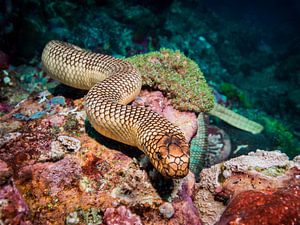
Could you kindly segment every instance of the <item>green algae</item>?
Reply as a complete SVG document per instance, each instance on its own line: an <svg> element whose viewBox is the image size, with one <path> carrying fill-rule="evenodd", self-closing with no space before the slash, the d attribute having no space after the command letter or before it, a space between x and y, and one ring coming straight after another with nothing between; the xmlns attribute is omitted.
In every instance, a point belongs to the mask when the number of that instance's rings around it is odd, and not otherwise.
<svg viewBox="0 0 300 225"><path fill-rule="evenodd" d="M91 208L87 210L83 210L78 213L83 217L83 221L87 224L93 225L100 224L102 223L102 219L101 210L97 208Z"/></svg>
<svg viewBox="0 0 300 225"><path fill-rule="evenodd" d="M207 84L203 74L198 66L195 62L184 55L179 51L175 51L163 48L158 51L133 56L126 59L137 67L142 75L143 85L163 91L167 97L171 100L172 105L176 108L183 111L208 112L214 107L214 97L211 89Z"/></svg>
<svg viewBox="0 0 300 225"><path fill-rule="evenodd" d="M272 166L274 167L264 168L258 168L260 167L255 168L255 170L264 174L268 176L277 177L283 175L284 175L287 170L287 168L286 167L276 166Z"/></svg>
<svg viewBox="0 0 300 225"><path fill-rule="evenodd" d="M68 133L75 134L76 136L77 132L78 129L79 125L79 124L76 118L71 115L68 115L66 119L66 121L63 127L65 131L70 132Z"/></svg>
<svg viewBox="0 0 300 225"><path fill-rule="evenodd" d="M80 208L75 211L68 214L65 220L65 222L67 225L78 224L82 224L82 223L79 222L83 222L83 224L96 225L97 224L102 224L102 214L100 209L96 208L90 208L86 210L80 209Z"/></svg>
<svg viewBox="0 0 300 225"><path fill-rule="evenodd" d="M264 125L266 134L270 137L274 144L277 149L281 150L287 154L288 156L292 158L299 154L300 154L300 145L292 131L282 122L281 121L271 117L266 114L261 114L259 118L261 120Z"/></svg>
<svg viewBox="0 0 300 225"><path fill-rule="evenodd" d="M222 93L227 97L231 99L235 99L236 100L240 103L241 103L243 107L248 108L253 108L253 107L250 101L248 96L247 96L246 92L243 91L237 87L233 84L225 82L223 82L220 86L220 92Z"/></svg>

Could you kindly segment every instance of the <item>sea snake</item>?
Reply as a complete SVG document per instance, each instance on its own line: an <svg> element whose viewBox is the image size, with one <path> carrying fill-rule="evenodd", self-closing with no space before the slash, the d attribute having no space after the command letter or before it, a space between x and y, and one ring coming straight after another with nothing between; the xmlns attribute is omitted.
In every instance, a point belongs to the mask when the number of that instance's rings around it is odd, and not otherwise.
<svg viewBox="0 0 300 225"><path fill-rule="evenodd" d="M129 62L106 55L90 52L71 44L55 40L46 44L42 54L42 61L43 69L50 77L70 86L81 89L89 90L85 98L85 109L87 113L88 120L99 133L107 137L126 144L137 147L147 155L153 165L163 176L171 178L181 178L187 175L189 170L189 146L181 130L166 119L162 117L158 114L145 108L128 105L139 94L142 84L142 80L139 71Z"/></svg>

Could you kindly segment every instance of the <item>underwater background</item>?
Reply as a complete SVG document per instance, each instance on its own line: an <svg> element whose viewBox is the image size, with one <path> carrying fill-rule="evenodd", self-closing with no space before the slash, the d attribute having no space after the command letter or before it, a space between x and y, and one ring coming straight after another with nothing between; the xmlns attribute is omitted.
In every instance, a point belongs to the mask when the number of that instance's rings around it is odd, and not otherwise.
<svg viewBox="0 0 300 225"><path fill-rule="evenodd" d="M124 1L33 1L11 1L7 0L2 3L0 21L1 25L0 36L1 62L5 68L6 59L13 66L24 64L36 67L40 62L41 51L48 41L54 39L63 40L94 51L112 55L118 57L125 57L157 50L163 47L181 51L197 63L204 74L210 86L225 96L227 104L233 109L263 124L265 129L262 139L258 140L260 148L273 149L281 149L289 155L294 157L300 151L299 144L300 121L299 116L300 107L299 72L300 63L299 14L300 2L291 0L287 1L259 1L243 2L231 0L225 1ZM1 103L15 101L6 99L3 87ZM21 85L26 86L31 77L25 77ZM45 86L40 87L31 87L29 92L38 91Z"/></svg>
<svg viewBox="0 0 300 225"><path fill-rule="evenodd" d="M49 221L54 224L61 224L63 220L68 224L113 224L115 218L126 220L131 224L160 224L156 211L157 206L165 224L186 224L228 224L212 218L219 218L235 190L226 179L236 172L249 175L248 170L232 172L219 178L226 184L226 191L221 191L215 186L198 183L197 190L208 189L215 191L213 201L221 201L212 206L220 213L212 213L210 218L205 218L207 211L201 211L204 194L200 191L195 194L189 178L177 186L169 181L159 181L159 175L150 175L150 182L142 173L138 166L128 169L128 176L118 170L132 164L132 157L137 157L142 165L145 160L139 153L126 152L125 147L98 136L85 120L82 97L86 93L60 85L42 71L41 56L44 47L51 40L65 41L95 52L128 59L147 75L151 76L151 70L143 69L144 61L154 57L164 60L166 69L170 64L188 62L189 68L183 66L175 71L194 69L194 61L199 67L195 76L204 76L208 85L212 90L216 102L237 113L262 125L264 129L258 134L247 133L228 124L217 117L199 114L191 103L199 100L198 91L187 95L188 103L175 99L172 103L177 104L176 109L187 111L182 123L191 120L198 124L198 128L191 128L191 149L199 147L197 141L202 139L200 127L205 123L210 127L202 132L222 134L221 140L211 141L204 159L199 159L202 164L195 168L196 181L199 182L200 171L224 160L246 155L259 148L267 151L253 156L258 163L270 160L272 171L256 171L273 176L267 181L260 177L253 181L258 188L283 187L293 193L294 189L272 178L284 174L288 177L281 180L293 180L292 175L300 174L291 169L292 159L296 156L299 168L300 139L300 0L255 0L249 1L227 0L168 0L164 1L152 0L139 1L111 0L64 1L54 0L0 0L0 186L14 176L15 181L10 183L5 193L12 193L14 204L19 206L22 210L0 207L0 221L5 213L17 223L23 220L28 224ZM162 85L171 79L162 69L159 89L164 92L151 97L169 105L162 94L168 95L169 89ZM296 223L300 221L299 196L288 218L295 218ZM186 81L176 78L178 95L183 96L187 86ZM49 153L60 141L67 150ZM100 191L104 190L119 199L117 204ZM72 199L73 192L88 193L85 197ZM109 161L96 154L99 147L108 157ZM106 145L100 147L88 138L85 134ZM219 166L223 172L232 169L229 164ZM272 150L279 150L289 156L273 155ZM181 192L174 197L174 190L180 186ZM9 198L3 193L0 187L0 199ZM140 98L151 95L145 89ZM296 196L284 197L293 203ZM106 151L106 147L126 154ZM217 153L221 141L223 153ZM102 200L89 198L91 193ZM192 115L193 111L197 112L198 120ZM280 197L284 196L281 192L274 192ZM152 195L151 201L144 196ZM164 190L171 185L173 190ZM63 189L63 198L58 194ZM175 220L170 223L166 222L171 218ZM182 207L189 213L181 212ZM196 88L191 84L191 92ZM202 177L209 176L207 171ZM254 197L250 194L245 199ZM174 200L173 206L168 204ZM162 68L152 68L158 71Z"/></svg>

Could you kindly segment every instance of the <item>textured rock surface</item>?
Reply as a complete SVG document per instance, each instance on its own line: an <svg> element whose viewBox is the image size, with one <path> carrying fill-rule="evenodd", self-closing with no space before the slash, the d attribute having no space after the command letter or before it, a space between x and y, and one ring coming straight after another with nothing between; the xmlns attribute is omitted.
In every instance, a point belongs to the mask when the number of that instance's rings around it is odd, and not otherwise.
<svg viewBox="0 0 300 225"><path fill-rule="evenodd" d="M286 202L282 199L278 198L280 195L285 196L287 190L294 190L294 194L287 196L292 201L296 208L299 203L299 178L299 166L297 162L297 157L294 161L290 161L286 155L277 151L267 152L268 151L257 150L256 152L252 152L245 156L241 156L213 166L211 168L205 169L201 172L201 179L200 183L196 185L195 202L199 211L202 221L206 224L214 224L219 221L220 224L229 224L225 221L231 221L235 225L234 221L240 214L243 220L243 211L246 215L245 224L256 224L252 220L251 215L256 215L261 218L265 216L265 219L260 221L268 221L268 215L264 213L259 214L256 210L255 204L261 204L261 210L269 210L277 214L281 218L291 218L290 223L286 224L292 224L291 221L300 219L300 214L295 213L292 209L290 212L284 210ZM254 199L245 197L244 194L249 197L257 194L258 201L253 203L253 208L248 206L246 202ZM229 201L228 209L228 213L226 207ZM241 221L238 218L236 222ZM224 213L221 219L222 212Z"/></svg>
<svg viewBox="0 0 300 225"><path fill-rule="evenodd" d="M86 224L109 224L121 219L144 224L212 224L216 223L224 211L227 203L232 202L235 196L240 196L246 191L260 191L264 193L266 189L272 189L272 193L277 193L278 188L285 188L295 174L291 169L299 164L299 157L293 163L283 154L276 152L270 152L260 151L225 162L203 170L200 177L200 183L196 183L193 172L182 180L167 180L160 176L146 160L142 153L136 149L108 139L98 134L85 119L83 99L72 100L66 97L59 96L53 97L50 93L42 92L23 101L12 110L0 118L0 185L1 200L6 199L13 204L3 204L2 212L9 212L3 220L29 223ZM189 139L196 130L192 121L197 121L194 113L180 113L172 108L160 92L154 92L144 91L135 103L146 107L150 107L162 115L175 120L185 131L186 135ZM224 144L219 135L211 141L221 151ZM230 220L234 207L223 217Z"/></svg>
<svg viewBox="0 0 300 225"><path fill-rule="evenodd" d="M29 220L25 219L27 218L25 217L29 215L29 209L22 195L16 187L12 180L10 180L5 184L1 185L0 190L0 220L2 224L21 224L28 225L32 224Z"/></svg>
<svg viewBox="0 0 300 225"><path fill-rule="evenodd" d="M117 217L120 221L126 218L139 224L176 224L185 223L188 218L191 223L200 224L199 214L191 198L193 192L195 181L192 173L183 180L176 181L166 180L153 170L152 165L146 165L143 169L135 158L143 158L138 150L106 138L98 134L85 120L83 109L82 99L73 101L58 96L56 97L47 94L40 98L23 101L15 110L1 118L1 138L0 153L0 177L1 184L0 191L6 191L9 178L14 176L14 185L8 187L19 194L26 207L19 207L23 213L17 212L11 215L19 215L22 220L34 223L81 224L112 224ZM7 134L19 133L17 136L6 137ZM11 212L15 212L13 207Z"/></svg>
<svg viewBox="0 0 300 225"><path fill-rule="evenodd" d="M195 180L194 174L190 172L185 178L178 183L175 187L177 186L179 191L178 192L174 192L173 200L173 204L175 212L173 217L169 221L170 224L190 224L201 225L202 223L197 208L196 208L191 196L192 196L194 190ZM174 189L177 190L177 188Z"/></svg>
<svg viewBox="0 0 300 225"><path fill-rule="evenodd" d="M274 192L269 190L263 191L246 191L237 195L229 204L227 208L223 214L220 220L216 225L222 225L229 224L236 225L240 224L255 225L259 222L259 224L282 224L286 225L291 224L300 224L300 185L299 178L297 178L298 182L297 183L286 188L280 189ZM300 171L298 171L296 176L300 176Z"/></svg>
<svg viewBox="0 0 300 225"><path fill-rule="evenodd" d="M13 175L12 170L4 161L0 160L0 185L1 185L7 182L8 179Z"/></svg>
<svg viewBox="0 0 300 225"><path fill-rule="evenodd" d="M117 224L122 225L130 224L137 225L142 225L141 219L136 215L131 213L131 211L127 209L126 208L125 206L121 206L117 208L109 208L105 210L104 216L104 220L105 224L109 225L113 225Z"/></svg>

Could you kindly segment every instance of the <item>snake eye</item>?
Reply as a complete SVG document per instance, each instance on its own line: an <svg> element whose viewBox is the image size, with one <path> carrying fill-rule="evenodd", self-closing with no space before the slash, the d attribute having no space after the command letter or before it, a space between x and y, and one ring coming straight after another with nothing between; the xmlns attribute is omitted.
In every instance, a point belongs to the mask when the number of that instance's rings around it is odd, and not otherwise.
<svg viewBox="0 0 300 225"><path fill-rule="evenodd" d="M160 152L157 152L156 154L156 158L159 160L163 159L162 158L162 156Z"/></svg>

